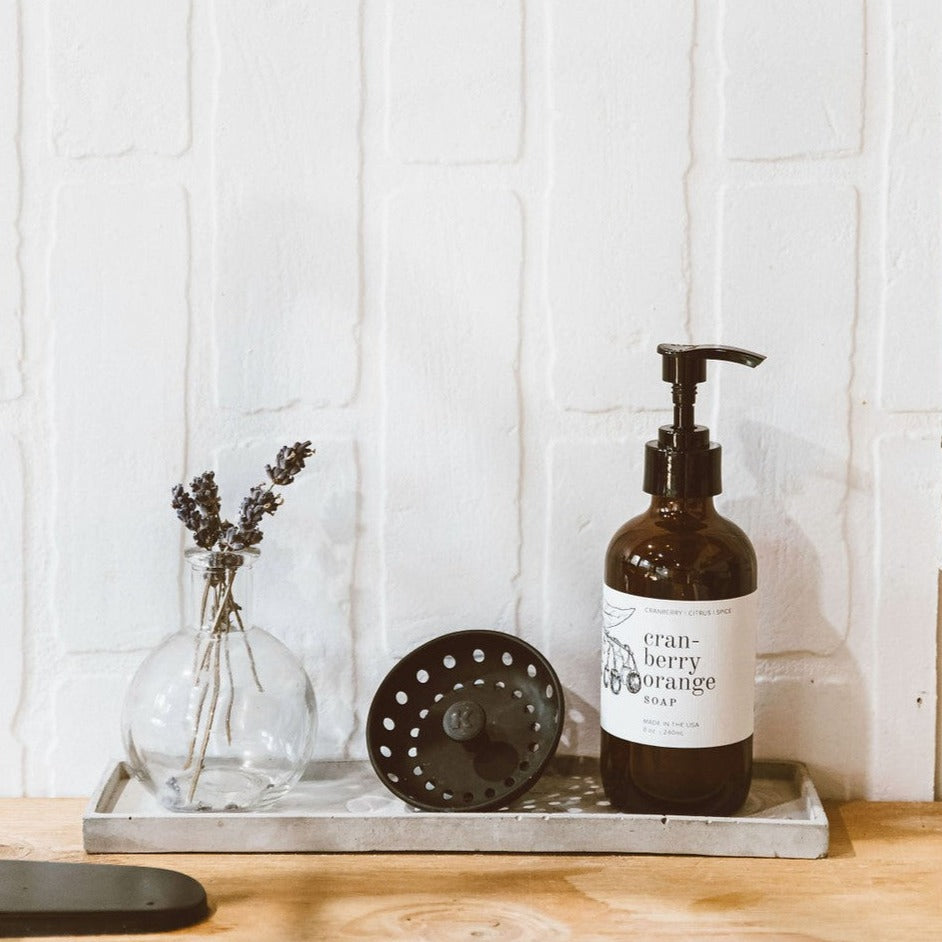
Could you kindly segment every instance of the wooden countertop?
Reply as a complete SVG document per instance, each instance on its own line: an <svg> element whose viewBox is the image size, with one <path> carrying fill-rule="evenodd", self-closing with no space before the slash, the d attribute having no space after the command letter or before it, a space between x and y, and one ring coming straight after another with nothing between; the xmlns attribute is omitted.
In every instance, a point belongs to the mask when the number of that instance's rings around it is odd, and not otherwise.
<svg viewBox="0 0 942 942"><path fill-rule="evenodd" d="M822 860L794 860L632 856L356 854L322 855L84 855L80 827L85 802L73 799L0 799L0 858L127 863L180 870L203 882L214 912L205 923L167 936L181 938L267 942L271 940L500 940L629 939L798 940L942 940L942 804L886 804L857 802L827 806L831 830L830 856Z"/></svg>

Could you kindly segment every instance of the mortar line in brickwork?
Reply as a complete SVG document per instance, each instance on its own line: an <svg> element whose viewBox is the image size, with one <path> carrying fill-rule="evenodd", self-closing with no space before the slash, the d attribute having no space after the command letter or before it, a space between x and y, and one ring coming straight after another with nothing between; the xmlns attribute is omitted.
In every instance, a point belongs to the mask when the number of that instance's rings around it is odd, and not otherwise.
<svg viewBox="0 0 942 942"><path fill-rule="evenodd" d="M691 28L687 59L688 63L688 99L687 132L688 161L684 171L682 181L685 220L684 231L684 243L681 264L685 285L685 305L683 331L689 343L692 335L693 267L692 179L697 158L695 139L696 95L696 57L699 17L699 7L698 0L693 0L691 7Z"/></svg>
<svg viewBox="0 0 942 942"><path fill-rule="evenodd" d="M517 475L515 500L516 506L516 539L515 570L510 581L515 591L513 624L519 636L520 632L519 616L521 603L521 585L523 570L524 525L523 519L524 482L526 463L526 440L525 436L526 404L522 381L522 359L528 292L526 279L528 242L528 215L523 201L519 193L511 191L519 209L520 225L520 254L517 272L517 319L516 348L514 352L514 382L517 413Z"/></svg>
<svg viewBox="0 0 942 942"><path fill-rule="evenodd" d="M884 12L885 20L883 25L886 37L885 71L883 76L887 100L880 153L880 171L879 190L881 196L879 213L880 219L880 232L878 252L879 280L878 323L877 328L879 336L877 350L882 353L886 348L888 290L889 286L887 258L889 246L890 206L890 168L892 149L892 132L896 110L896 90L894 80L896 48L891 9L887 7ZM885 376L885 362L882 358L876 365L876 400L883 409L885 398L884 382ZM875 491L877 504L875 511L880 512L880 493Z"/></svg>
<svg viewBox="0 0 942 942"><path fill-rule="evenodd" d="M212 402L218 410L220 403L220 355L217 322L219 263L219 228L218 135L216 131L219 125L220 83L222 72L222 51L219 30L219 21L216 2L210 4L209 27L209 43L212 55L211 88L209 111L208 156L208 187L210 204L209 223L209 232L212 249L208 257L209 276L208 331L211 368ZM183 573L181 557L181 579Z"/></svg>
<svg viewBox="0 0 942 942"><path fill-rule="evenodd" d="M879 232L877 252L877 264L879 271L879 282L877 324L878 339L874 367L876 376L875 400L882 407L884 399L883 381L884 372L881 354L885 349L887 297L887 263L889 220L889 193L891 141L896 102L895 86L893 82L896 52L891 10L888 5L884 12L885 57L883 78L886 91L886 106L879 151L880 156L879 193ZM872 600L873 612L873 625L870 641L871 664L877 665L873 673L871 695L879 699L882 693L880 677L880 652L881 636L879 618L882 598L883 540L882 530L883 490L882 484L883 468L878 456L880 439L878 435L871 446L868 442L869 457L873 464L873 556L870 563L872 584L876 587Z"/></svg>
<svg viewBox="0 0 942 942"><path fill-rule="evenodd" d="M714 143L715 153L725 159L724 146L727 118L727 105L726 86L729 74L729 67L725 50L724 39L727 11L727 0L720 0L719 7L715 22L715 30L712 41L717 63L717 82L715 90L718 110L715 132L716 136Z"/></svg>
<svg viewBox="0 0 942 942"><path fill-rule="evenodd" d="M524 501L521 506L522 544L522 572L519 616L524 629L523 637L540 645L553 645L553 633L549 624L550 594L546 574L551 557L549 453L557 424L547 365L553 354L553 325L549 316L550 172L554 152L551 124L553 120L550 54L550 4L540 4L527 8L526 28L528 85L526 91L525 160L522 177L526 182L527 214L525 258L527 301L524 308L522 378L525 394L525 424L523 430Z"/></svg>
<svg viewBox="0 0 942 942"><path fill-rule="evenodd" d="M385 173L377 173L380 183L380 198L375 200L379 219L378 267L374 296L377 300L377 342L378 362L376 371L379 394L377 449L377 476L382 490L379 500L377 601L381 648L388 657L393 651L389 620L388 590L389 582L389 481L388 440L389 429L388 370L388 326L387 303L389 284L389 203L398 190L397 186L389 187ZM378 50L374 67L369 69L364 45L363 63L366 76L379 76L382 81L373 83L373 108L375 112L377 98L379 103L380 155L384 165L388 165L391 159L390 120L390 94L389 81L391 57L391 26L392 10L387 2L376 13L376 21L381 24L382 45ZM363 91L369 95L369 83Z"/></svg>
<svg viewBox="0 0 942 942"><path fill-rule="evenodd" d="M861 295L860 284L861 278L862 230L861 195L860 188L856 185L853 189L855 209L854 267L855 273L852 320L849 326L848 375L845 389L846 405L845 429L848 446L848 465L845 472L841 500L842 516L840 533L847 557L847 564L845 577L846 597L849 602L840 642L845 645L851 630L851 618L854 582L853 577L853 544L851 530L850 498L852 493L851 480L854 464L854 391L858 375L857 358L859 348L858 333L860 323Z"/></svg>
<svg viewBox="0 0 942 942"><path fill-rule="evenodd" d="M15 201L13 213L14 268L17 281L14 292L16 307L14 330L17 350L16 361L16 373L11 384L12 388L8 398L17 399L23 396L25 343L23 321L23 294L24 274L22 260L23 235L22 231L23 185L22 133L24 108L23 97L24 56L23 45L22 18L19 1L12 4L12 13L14 32L15 77L16 89L13 106L15 110L13 134L13 150L15 166Z"/></svg>
<svg viewBox="0 0 942 942"><path fill-rule="evenodd" d="M359 91L356 134L357 138L357 252L358 294L356 372L351 401L357 401L361 397L364 370L362 337L363 323L366 315L365 210L366 199L365 184L366 147L365 139L366 123L366 12L363 0L359 0L357 8L358 71ZM351 564L352 583L349 594L348 626L351 636L349 645L352 717L341 747L342 755L349 756L359 737L365 718L360 715L360 668L357 643L357 620L359 605L356 589L356 575L359 569L362 541L359 535L362 508L359 492L355 498L353 546ZM354 435L354 457L358 490L362 485L363 476L360 451Z"/></svg>
<svg viewBox="0 0 942 942"><path fill-rule="evenodd" d="M357 205L356 228L357 278L357 314L354 329L357 341L356 345L355 372L348 405L356 402L360 398L363 372L363 354L360 335L365 314L365 305L366 277L364 256L365 250L365 201L364 178L365 156L365 90L366 84L364 6L363 0L357 0L357 27L358 61L357 78L359 85L356 128L357 150Z"/></svg>
<svg viewBox="0 0 942 942"><path fill-rule="evenodd" d="M545 179L541 196L542 208L541 251L539 260L541 293L541 304L546 316L546 329L547 347L544 370L541 378L548 401L555 404L556 399L553 383L558 357L557 333L549 291L550 212L549 207L555 183L554 174L555 170L554 151L556 114L552 76L554 23L552 5L548 4L543 7L543 58L544 62L543 81L544 100L543 115L545 119Z"/></svg>
<svg viewBox="0 0 942 942"><path fill-rule="evenodd" d="M868 79L868 68L869 58L868 54L869 40L869 2L863 0L861 7L861 29L862 57L860 83L860 123L857 147L857 153L862 155L865 150L866 142L868 103L867 87Z"/></svg>
<svg viewBox="0 0 942 942"><path fill-rule="evenodd" d="M518 5L520 29L519 33L520 59L519 87L518 92L520 110L517 131L516 154L513 163L518 164L525 160L527 140L527 103L528 93L527 70L528 61L527 54L527 8L524 0L518 0Z"/></svg>
<svg viewBox="0 0 942 942"><path fill-rule="evenodd" d="M192 202L187 188L183 186L183 195L185 211L185 235L187 246L183 288L186 306L186 332L184 340L183 371L183 432L180 453L181 467L178 472L180 480L184 480L190 465L191 437L193 426L191 411L193 404L193 398L191 385L194 373L192 364L194 327L194 316L192 292L193 248L194 243L193 236ZM179 624L184 625L186 616L184 597L184 588L185 570L183 550L186 542L183 528L180 528L180 552L178 556L177 575L177 600Z"/></svg>
<svg viewBox="0 0 942 942"><path fill-rule="evenodd" d="M193 289L193 207L189 187L182 181L186 214L186 238L187 242L186 263L183 285L187 308L187 328L183 361L183 435L181 460L184 471L189 467L191 429L193 424L191 415L192 401L191 381L193 374L192 359L194 314L192 293ZM186 21L187 52L186 61L187 75L188 121L189 149L192 154L194 147L194 70L193 66L194 46L192 33L193 27L193 7L188 5ZM182 564L178 569L178 578L182 576ZM180 613L182 622L183 610L181 605Z"/></svg>
<svg viewBox="0 0 942 942"><path fill-rule="evenodd" d="M723 174L718 172L718 162L725 167L731 166L723 157L723 143L727 119L725 86L729 72L723 41L723 31L725 27L726 3L722 0L715 20L711 46L716 58L717 81L712 91L717 109L713 143L713 174L710 181L715 183L712 199L714 217L713 236L713 253L709 275L712 283L712 317L718 336L723 337L722 308L722 262L725 250L725 197L726 185ZM722 387L718 384L714 398L717 405L722 394ZM715 423L715 412L710 421Z"/></svg>

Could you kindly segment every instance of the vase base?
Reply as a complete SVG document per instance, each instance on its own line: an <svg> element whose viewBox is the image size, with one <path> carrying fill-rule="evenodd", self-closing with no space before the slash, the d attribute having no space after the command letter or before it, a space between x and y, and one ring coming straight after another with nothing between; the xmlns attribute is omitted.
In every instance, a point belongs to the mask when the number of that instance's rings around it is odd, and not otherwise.
<svg viewBox="0 0 942 942"><path fill-rule="evenodd" d="M248 767L235 760L207 760L198 774L195 769L181 769L181 762L161 762L150 757L145 774L138 771L137 776L154 795L163 807L176 812L226 812L255 811L266 808L285 795L300 776L300 772L290 769L256 768Z"/></svg>

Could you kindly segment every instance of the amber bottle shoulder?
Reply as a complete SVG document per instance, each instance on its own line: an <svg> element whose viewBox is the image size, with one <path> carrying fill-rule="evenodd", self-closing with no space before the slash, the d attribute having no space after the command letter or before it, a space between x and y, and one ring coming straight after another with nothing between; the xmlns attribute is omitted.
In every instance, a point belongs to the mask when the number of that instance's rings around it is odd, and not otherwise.
<svg viewBox="0 0 942 942"><path fill-rule="evenodd" d="M613 536L606 555L606 583L614 588L637 595L669 599L704 599L733 598L751 593L756 587L756 555L750 540L740 527L711 508L688 513L681 507L656 507L627 521Z"/></svg>

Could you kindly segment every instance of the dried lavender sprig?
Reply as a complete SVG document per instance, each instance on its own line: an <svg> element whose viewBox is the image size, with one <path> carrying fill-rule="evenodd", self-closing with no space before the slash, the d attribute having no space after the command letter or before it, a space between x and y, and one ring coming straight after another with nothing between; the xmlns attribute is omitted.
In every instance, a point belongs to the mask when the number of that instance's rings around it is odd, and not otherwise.
<svg viewBox="0 0 942 942"><path fill-rule="evenodd" d="M264 538L259 525L266 514L272 515L282 503L282 496L273 493L272 487L289 485L305 466L305 461L315 453L310 441L283 446L278 452L274 465L266 465L266 473L272 483L256 485L242 502L238 524L220 518L220 498L213 471L207 471L193 479L191 485L192 495L180 484L173 488L173 506L179 518L194 534L195 543L202 548L211 549L216 546L223 551L238 551L257 544Z"/></svg>
<svg viewBox="0 0 942 942"><path fill-rule="evenodd" d="M295 477L305 466L305 459L311 457L316 451L310 447L312 442L308 441L303 443L297 442L292 446L284 446L279 450L274 467L266 464L266 472L274 485L283 486L292 483Z"/></svg>
<svg viewBox="0 0 942 942"><path fill-rule="evenodd" d="M176 510L177 516L194 535L194 539L199 547L210 550L218 538L219 524L206 519L198 508L197 503L190 494L182 485L178 483L172 490L172 498L171 505Z"/></svg>
<svg viewBox="0 0 942 942"><path fill-rule="evenodd" d="M273 515L283 501L282 497L273 493L270 487L266 488L262 485L258 485L250 489L250 494L242 501L240 516L240 524L243 528L257 527L265 514Z"/></svg>
<svg viewBox="0 0 942 942"><path fill-rule="evenodd" d="M190 485L193 497L203 512L210 517L218 517L220 510L220 502L218 488L214 478L214 472L210 470L194 478Z"/></svg>
<svg viewBox="0 0 942 942"><path fill-rule="evenodd" d="M238 526L230 528L224 533L220 542L229 548L235 550L255 545L264 538L259 526L264 516L274 514L283 501L282 497L272 492L276 484L284 486L293 482L296 476L305 466L305 460L315 453L310 441L297 442L292 446L284 446L279 450L274 467L268 464L265 469L271 481L269 485L255 485L242 503Z"/></svg>
<svg viewBox="0 0 942 942"><path fill-rule="evenodd" d="M194 535L194 540L199 547L210 550L218 539L220 528L218 518L208 518L201 513L196 502L192 496L182 485L178 484L172 490L172 498L171 505L176 511L178 517Z"/></svg>
<svg viewBox="0 0 942 942"><path fill-rule="evenodd" d="M249 496L244 499L241 506L239 521L237 525L230 524L223 532L220 539L220 546L235 551L241 550L261 542L263 535L258 525L265 513L273 514L282 501L281 497L272 493L270 487L266 489L263 485L257 485L251 489Z"/></svg>
<svg viewBox="0 0 942 942"><path fill-rule="evenodd" d="M172 489L172 498L171 505L176 512L178 518L184 523L187 528L194 532L198 529L203 517L197 508L195 500L184 488L182 484L177 484Z"/></svg>
<svg viewBox="0 0 942 942"><path fill-rule="evenodd" d="M257 528L246 529L235 525L231 525L224 530L219 538L219 547L224 551L238 552L261 542L263 535Z"/></svg>
<svg viewBox="0 0 942 942"><path fill-rule="evenodd" d="M197 544L209 550L219 539L222 527L219 515L220 503L218 488L215 481L213 471L207 471L194 478L190 486L193 498L203 514L203 522L198 532Z"/></svg>

